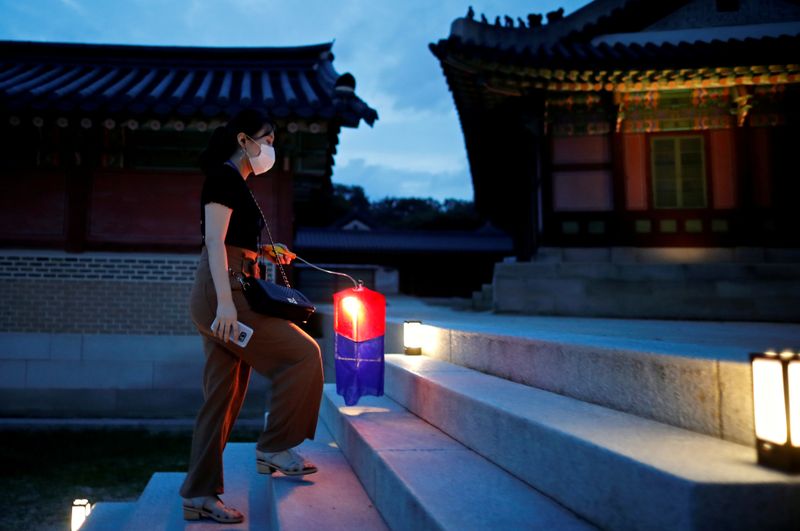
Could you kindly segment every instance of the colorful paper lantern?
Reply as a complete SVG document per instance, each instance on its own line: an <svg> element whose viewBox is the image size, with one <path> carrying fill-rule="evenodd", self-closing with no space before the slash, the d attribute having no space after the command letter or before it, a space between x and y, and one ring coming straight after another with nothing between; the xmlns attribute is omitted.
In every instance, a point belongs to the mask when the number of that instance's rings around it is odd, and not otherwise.
<svg viewBox="0 0 800 531"><path fill-rule="evenodd" d="M366 395L382 396L384 388L384 369L385 297L379 293L360 286L336 292L334 300L335 361L337 393L343 396L348 406L356 404L361 396Z"/></svg>
<svg viewBox="0 0 800 531"><path fill-rule="evenodd" d="M754 418L758 463L768 467L791 472L800 472L800 354L785 350L779 354L773 351L762 353L754 353L750 354L753 380Z"/></svg>

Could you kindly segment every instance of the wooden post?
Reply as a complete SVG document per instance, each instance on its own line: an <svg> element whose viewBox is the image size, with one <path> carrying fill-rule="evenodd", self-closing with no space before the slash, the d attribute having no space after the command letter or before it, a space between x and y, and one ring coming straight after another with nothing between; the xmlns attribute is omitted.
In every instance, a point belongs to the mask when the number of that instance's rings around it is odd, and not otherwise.
<svg viewBox="0 0 800 531"><path fill-rule="evenodd" d="M92 174L87 156L87 151L84 137L72 133L62 145L62 159L66 177L65 218L64 222L65 232L65 242L64 246L66 251L78 253L86 250L92 179Z"/></svg>
<svg viewBox="0 0 800 531"><path fill-rule="evenodd" d="M515 248L518 261L530 261L535 258L540 245L539 200L542 182L545 177L548 153L544 123L545 90L535 90L525 95L523 115L525 122L520 131L516 142L510 143L516 152L516 170L520 185L521 210L519 218L519 232L515 238Z"/></svg>
<svg viewBox="0 0 800 531"><path fill-rule="evenodd" d="M86 168L77 168L66 172L66 188L65 229L65 251L77 253L86 251L86 237L88 226L92 175Z"/></svg>
<svg viewBox="0 0 800 531"><path fill-rule="evenodd" d="M749 120L746 120L741 126L734 124L735 163L737 168L736 193L738 215L733 221L733 226L729 228L736 232L731 235L736 245L763 245L761 234L762 230L760 217L754 216L756 210L753 196L755 192L751 162L751 152L753 148L750 141L750 131Z"/></svg>

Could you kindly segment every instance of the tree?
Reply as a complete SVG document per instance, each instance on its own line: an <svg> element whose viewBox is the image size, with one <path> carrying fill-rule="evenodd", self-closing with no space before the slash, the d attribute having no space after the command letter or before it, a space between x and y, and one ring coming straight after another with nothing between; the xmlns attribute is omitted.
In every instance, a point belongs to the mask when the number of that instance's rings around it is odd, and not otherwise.
<svg viewBox="0 0 800 531"><path fill-rule="evenodd" d="M342 207L346 207L346 211L357 210L369 211L370 207L370 203L362 187L357 185L352 185L334 184L333 196L334 202Z"/></svg>
<svg viewBox="0 0 800 531"><path fill-rule="evenodd" d="M446 199L442 202L435 199L414 197L406 198L389 197L376 202L370 202L362 186L354 185L334 184L328 194L316 196L303 208L297 210L297 219L301 226L328 226L351 213L362 212L366 214L380 227L409 230L475 230L483 224L476 212L472 201L453 199Z"/></svg>
<svg viewBox="0 0 800 531"><path fill-rule="evenodd" d="M432 198L387 198L372 204L371 211L373 219L386 226L399 229L448 230L474 230L481 226L481 221L474 208L474 203L470 201L451 199L447 199L442 203Z"/></svg>
<svg viewBox="0 0 800 531"><path fill-rule="evenodd" d="M427 228L440 214L440 204L432 198L395 198L391 197L372 204L371 212L374 219L386 226L399 229L418 229Z"/></svg>
<svg viewBox="0 0 800 531"><path fill-rule="evenodd" d="M370 205L362 186L334 184L332 188L311 191L309 200L295 205L295 214L298 225L308 227L326 227L353 211L369 211Z"/></svg>

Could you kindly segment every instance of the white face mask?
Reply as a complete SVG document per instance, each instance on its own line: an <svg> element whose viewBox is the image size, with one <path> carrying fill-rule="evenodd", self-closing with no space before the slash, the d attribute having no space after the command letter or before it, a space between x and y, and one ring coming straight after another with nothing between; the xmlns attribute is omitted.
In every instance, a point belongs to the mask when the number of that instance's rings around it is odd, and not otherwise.
<svg viewBox="0 0 800 531"><path fill-rule="evenodd" d="M258 175L266 172L272 168L276 159L275 151L272 145L253 141L260 147L260 151L258 155L254 157L248 155L248 159L252 168L254 174Z"/></svg>

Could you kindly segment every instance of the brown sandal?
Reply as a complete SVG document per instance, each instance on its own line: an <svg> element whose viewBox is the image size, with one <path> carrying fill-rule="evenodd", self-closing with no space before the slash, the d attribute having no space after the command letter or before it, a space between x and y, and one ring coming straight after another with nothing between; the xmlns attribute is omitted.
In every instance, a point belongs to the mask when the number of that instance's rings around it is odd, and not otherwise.
<svg viewBox="0 0 800 531"><path fill-rule="evenodd" d="M277 470L288 476L300 476L314 473L318 471L317 467L311 462L304 458L293 449L273 453L256 450L257 462L257 472L264 474L271 474Z"/></svg>
<svg viewBox="0 0 800 531"><path fill-rule="evenodd" d="M183 498L183 511L185 520L199 520L202 518L209 518L221 523L239 523L244 520L244 516L236 509L225 505L218 495L193 498Z"/></svg>

